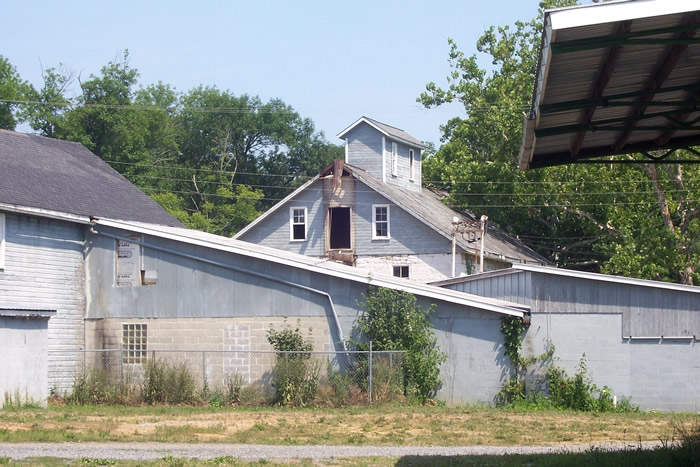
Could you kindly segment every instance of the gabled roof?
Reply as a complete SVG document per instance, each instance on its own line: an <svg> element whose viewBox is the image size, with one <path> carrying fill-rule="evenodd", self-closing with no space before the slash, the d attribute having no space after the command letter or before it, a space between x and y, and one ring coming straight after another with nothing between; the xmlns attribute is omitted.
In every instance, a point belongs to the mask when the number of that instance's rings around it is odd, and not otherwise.
<svg viewBox="0 0 700 467"><path fill-rule="evenodd" d="M333 262L325 261L295 253L233 239L195 230L134 222L126 222L107 219L94 219L95 224L143 234L246 256L262 261L298 268L325 275L370 285L404 291L420 296L507 315L521 317L531 309L527 306L495 299L487 298L432 286Z"/></svg>
<svg viewBox="0 0 700 467"><path fill-rule="evenodd" d="M447 239L452 241L453 217L458 217L461 222L476 222L477 218L471 213L455 210L445 205L441 200L441 196L429 189L422 187L420 192L401 189L395 186L383 183L365 171L345 164L346 168L350 170L353 176L375 191L437 232ZM505 233L496 225L488 222L484 256L488 258L516 263L525 262L525 263L552 264L549 260L543 257L512 236ZM477 241L469 241L459 234L456 239L457 244L463 251L474 251L481 246Z"/></svg>
<svg viewBox="0 0 700 467"><path fill-rule="evenodd" d="M0 204L88 217L95 216L179 226L183 225L169 214L159 205L105 162L82 145L78 143L4 130L0 130Z"/></svg>
<svg viewBox="0 0 700 467"><path fill-rule="evenodd" d="M374 128L388 138L400 141L408 145L421 149L426 148L426 145L421 141L417 139L400 129L377 121L364 116L363 116L336 136L341 139L344 139L347 133L359 125L363 123L367 124Z"/></svg>
<svg viewBox="0 0 700 467"><path fill-rule="evenodd" d="M452 217L458 217L460 221L475 222L476 218L470 213L455 210L445 205L438 194L428 189L423 187L420 192L408 191L382 182L363 170L343 163L343 171L359 180L369 188L388 199L392 203L410 214L450 241L452 240ZM547 259L538 254L518 240L504 232L494 224L488 224L484 257L514 263L525 263L552 264ZM331 164L318 175L304 184L236 234L233 238L238 239L248 231L287 203L312 184L322 176L330 175L335 164ZM459 234L455 242L462 250L474 252L481 246L474 241L470 242Z"/></svg>
<svg viewBox="0 0 700 467"><path fill-rule="evenodd" d="M660 158L649 151L661 150L668 151L700 144L700 3L696 0L638 0L600 3L545 11L543 34L530 114L525 118L523 140L519 158L520 169L525 169L580 162L592 162L612 155L642 153L645 157L636 159L651 162ZM631 162L626 156L612 161ZM674 162L669 152L667 162Z"/></svg>

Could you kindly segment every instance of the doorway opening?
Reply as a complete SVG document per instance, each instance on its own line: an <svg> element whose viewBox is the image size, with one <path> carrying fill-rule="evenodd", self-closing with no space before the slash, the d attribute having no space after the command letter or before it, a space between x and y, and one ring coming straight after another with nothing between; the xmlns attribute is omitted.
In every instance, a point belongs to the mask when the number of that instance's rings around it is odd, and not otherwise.
<svg viewBox="0 0 700 467"><path fill-rule="evenodd" d="M351 249L351 209L348 207L331 207L329 210L329 245L330 249Z"/></svg>

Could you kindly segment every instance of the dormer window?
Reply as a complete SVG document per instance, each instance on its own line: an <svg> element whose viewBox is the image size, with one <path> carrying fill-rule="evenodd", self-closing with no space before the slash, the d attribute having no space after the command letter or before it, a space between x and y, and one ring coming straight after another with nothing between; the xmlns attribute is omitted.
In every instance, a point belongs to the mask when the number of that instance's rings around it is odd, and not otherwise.
<svg viewBox="0 0 700 467"><path fill-rule="evenodd" d="M415 171L414 166L414 151L413 149L409 149L409 180L413 181L414 179L414 175Z"/></svg>
<svg viewBox="0 0 700 467"><path fill-rule="evenodd" d="M397 143L393 142L392 141L391 152L391 159L392 175L397 177L398 173L398 148Z"/></svg>

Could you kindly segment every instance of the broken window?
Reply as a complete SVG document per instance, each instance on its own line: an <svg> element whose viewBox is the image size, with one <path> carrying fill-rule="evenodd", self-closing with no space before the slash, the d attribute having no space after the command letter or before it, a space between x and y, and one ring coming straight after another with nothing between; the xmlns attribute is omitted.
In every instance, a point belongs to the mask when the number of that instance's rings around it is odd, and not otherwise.
<svg viewBox="0 0 700 467"><path fill-rule="evenodd" d="M329 245L330 249L351 249L351 211L349 207L333 207L329 209Z"/></svg>

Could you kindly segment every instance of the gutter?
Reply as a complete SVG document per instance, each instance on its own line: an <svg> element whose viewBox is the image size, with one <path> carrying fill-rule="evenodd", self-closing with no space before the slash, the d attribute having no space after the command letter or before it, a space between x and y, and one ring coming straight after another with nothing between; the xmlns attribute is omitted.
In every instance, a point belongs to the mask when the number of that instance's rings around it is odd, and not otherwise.
<svg viewBox="0 0 700 467"><path fill-rule="evenodd" d="M240 267L217 261L204 258L172 249L151 244L146 242L95 230L94 223L90 230L94 234L99 235L114 239L128 242L138 244L144 247L205 263L226 269L247 274L317 294L326 297L329 302L332 314L341 343L344 351L348 351L340 323L332 298L328 293L324 291L285 280L245 268Z"/></svg>

